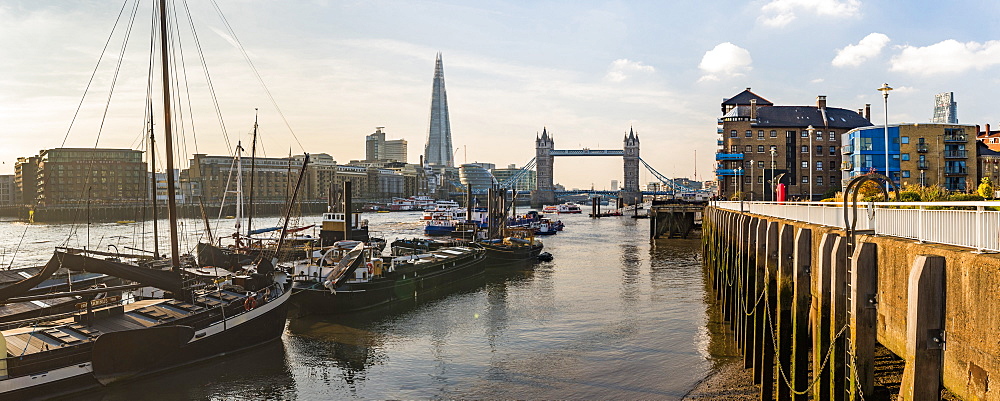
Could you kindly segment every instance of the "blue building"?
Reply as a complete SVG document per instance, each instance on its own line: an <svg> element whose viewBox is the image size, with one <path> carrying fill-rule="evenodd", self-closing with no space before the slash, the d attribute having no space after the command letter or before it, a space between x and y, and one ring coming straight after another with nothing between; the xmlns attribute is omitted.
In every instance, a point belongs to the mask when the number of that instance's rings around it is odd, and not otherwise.
<svg viewBox="0 0 1000 401"><path fill-rule="evenodd" d="M872 172L890 176L897 185L940 186L950 191L967 192L974 190L977 184L976 140L975 135L979 129L974 125L924 123L905 123L888 126L888 169L886 163L885 126L860 127L846 132L842 137L842 177L845 183L854 177Z"/></svg>

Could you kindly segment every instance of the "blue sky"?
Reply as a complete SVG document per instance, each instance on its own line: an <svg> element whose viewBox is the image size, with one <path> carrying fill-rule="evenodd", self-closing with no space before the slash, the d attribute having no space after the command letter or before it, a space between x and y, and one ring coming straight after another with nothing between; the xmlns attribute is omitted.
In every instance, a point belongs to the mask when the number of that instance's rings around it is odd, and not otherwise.
<svg viewBox="0 0 1000 401"><path fill-rule="evenodd" d="M889 123L929 121L935 92L954 91L961 123L997 125L992 99L998 88L1000 24L992 23L1000 13L1000 3L984 1L910 2L845 0L679 1L244 1L218 2L299 141L295 140L234 46L226 28L207 1L189 2L230 139L248 140L255 107L260 108L262 140L270 156L305 151L330 153L339 163L364 157L363 137L383 125L390 138L408 139L411 162L416 162L426 139L434 55L442 51L457 160L521 165L533 157L533 135L545 126L555 135L557 148L620 148L623 134L632 126L640 135L643 159L667 175L692 176L696 150L698 178L711 178L720 101L748 87L778 105L812 105L817 95L826 95L830 106L855 110L871 102L874 119L881 122L883 100L875 89L885 82L896 88L889 97ZM123 2L4 1L0 6L0 121L5 144L0 148L0 173L12 173L15 158L59 146ZM65 146L140 147L150 5L142 3L99 141L97 137L122 36L120 26L79 114ZM185 46L197 138L187 129L186 153L218 154L229 153L190 42ZM620 159L572 159L556 161L556 180L570 187L606 187L623 176ZM654 178L643 173L644 184Z"/></svg>

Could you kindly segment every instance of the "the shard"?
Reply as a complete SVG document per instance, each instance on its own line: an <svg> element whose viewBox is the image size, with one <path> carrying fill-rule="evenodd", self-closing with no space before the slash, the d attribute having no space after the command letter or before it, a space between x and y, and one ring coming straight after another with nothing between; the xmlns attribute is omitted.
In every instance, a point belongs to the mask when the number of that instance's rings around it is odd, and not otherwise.
<svg viewBox="0 0 1000 401"><path fill-rule="evenodd" d="M452 148L452 141L448 108L441 53L437 53L432 95L430 123L427 142L425 146L425 162L430 165L454 167Z"/></svg>

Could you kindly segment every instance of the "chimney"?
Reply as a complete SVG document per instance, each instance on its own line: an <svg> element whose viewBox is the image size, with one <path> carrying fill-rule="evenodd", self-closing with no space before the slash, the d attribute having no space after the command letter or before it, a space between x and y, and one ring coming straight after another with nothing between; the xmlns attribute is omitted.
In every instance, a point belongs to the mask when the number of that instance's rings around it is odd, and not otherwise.
<svg viewBox="0 0 1000 401"><path fill-rule="evenodd" d="M820 96L817 96L817 108L821 109L825 109L827 104L826 100L826 96L822 95L818 95Z"/></svg>
<svg viewBox="0 0 1000 401"><path fill-rule="evenodd" d="M871 105L869 104L865 104L864 113L864 118L870 121L871 115Z"/></svg>
<svg viewBox="0 0 1000 401"><path fill-rule="evenodd" d="M989 137L990 135L990 124L988 123L986 124L985 125L985 137Z"/></svg>
<svg viewBox="0 0 1000 401"><path fill-rule="evenodd" d="M863 117L864 115L864 109L862 108L863 109L858 109L858 114Z"/></svg>
<svg viewBox="0 0 1000 401"><path fill-rule="evenodd" d="M751 99L750 102L750 119L752 120L756 120L757 103L757 99Z"/></svg>

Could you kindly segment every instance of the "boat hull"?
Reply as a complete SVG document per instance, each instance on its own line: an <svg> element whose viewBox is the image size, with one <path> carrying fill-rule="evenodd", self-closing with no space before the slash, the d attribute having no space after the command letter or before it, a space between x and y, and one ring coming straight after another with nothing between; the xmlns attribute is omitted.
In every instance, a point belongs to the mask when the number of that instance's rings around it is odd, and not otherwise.
<svg viewBox="0 0 1000 401"><path fill-rule="evenodd" d="M480 244L486 249L487 263L492 264L503 264L536 259L543 248L543 245L522 246L510 247L492 244Z"/></svg>
<svg viewBox="0 0 1000 401"><path fill-rule="evenodd" d="M485 253L479 252L466 259L454 261L455 265L448 267L452 262L439 262L417 271L363 283L346 283L333 292L317 283L313 284L303 283L293 290L292 303L296 317L314 314L341 314L357 312L384 306L396 302L450 290L454 286L460 283L482 275L485 270Z"/></svg>

